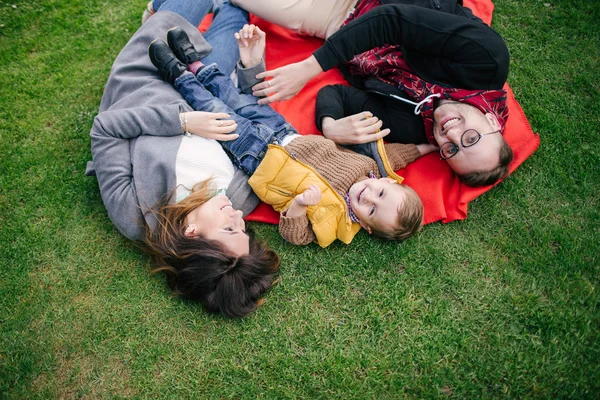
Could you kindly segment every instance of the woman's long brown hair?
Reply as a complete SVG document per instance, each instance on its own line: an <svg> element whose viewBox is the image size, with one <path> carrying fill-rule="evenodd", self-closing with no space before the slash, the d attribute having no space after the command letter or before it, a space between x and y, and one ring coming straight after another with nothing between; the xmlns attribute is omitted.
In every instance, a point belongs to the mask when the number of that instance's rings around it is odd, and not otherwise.
<svg viewBox="0 0 600 400"><path fill-rule="evenodd" d="M201 236L190 238L185 236L185 218L191 211L207 202L215 194L210 179L196 184L188 197L178 203L165 202L152 213L157 222L154 230L147 226L145 244L156 265L151 271L156 272L163 271L166 275L169 286L174 293L184 298L201 302L208 312L223 314L228 317L243 317L255 309L261 296L268 291L279 268L280 261L278 255L263 244L255 240L250 231L250 249L249 254L237 257L229 252L217 241L207 239Z"/></svg>

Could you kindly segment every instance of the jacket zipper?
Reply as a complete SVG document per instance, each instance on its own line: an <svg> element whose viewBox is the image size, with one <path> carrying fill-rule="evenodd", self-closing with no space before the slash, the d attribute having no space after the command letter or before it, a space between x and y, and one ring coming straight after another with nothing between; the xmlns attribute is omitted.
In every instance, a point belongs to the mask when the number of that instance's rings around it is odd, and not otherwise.
<svg viewBox="0 0 600 400"><path fill-rule="evenodd" d="M277 192L282 195L286 197L293 197L293 194L291 192L287 192L283 190L277 188L271 187L269 187L269 189Z"/></svg>
<svg viewBox="0 0 600 400"><path fill-rule="evenodd" d="M345 201L322 176L315 170L310 166L297 159L296 158L296 157L291 155L285 148L279 145L273 144L269 144L269 146L272 146L280 149L291 158L295 160L297 162L317 175L326 185L332 192L341 203L345 205Z"/></svg>

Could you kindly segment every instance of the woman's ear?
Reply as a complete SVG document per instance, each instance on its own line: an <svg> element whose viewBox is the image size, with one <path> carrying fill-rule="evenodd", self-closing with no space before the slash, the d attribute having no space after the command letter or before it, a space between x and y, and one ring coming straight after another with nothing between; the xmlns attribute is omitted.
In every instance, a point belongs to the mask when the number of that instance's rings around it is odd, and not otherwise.
<svg viewBox="0 0 600 400"><path fill-rule="evenodd" d="M194 224L190 224L186 229L184 234L187 238L191 238L195 236L196 236L196 225Z"/></svg>

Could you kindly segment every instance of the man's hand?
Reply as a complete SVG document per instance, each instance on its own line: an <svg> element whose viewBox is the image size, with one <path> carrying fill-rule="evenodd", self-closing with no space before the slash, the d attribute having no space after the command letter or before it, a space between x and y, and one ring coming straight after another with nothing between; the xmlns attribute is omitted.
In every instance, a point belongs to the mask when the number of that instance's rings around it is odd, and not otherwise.
<svg viewBox="0 0 600 400"><path fill-rule="evenodd" d="M257 102L260 104L268 104L277 101L284 100L288 100L295 96L306 84L309 80L315 77L323 71L313 55L303 61L287 65L273 70L267 71L257 74L256 79L266 79L265 81L253 86L253 95L262 98Z"/></svg>
<svg viewBox="0 0 600 400"><path fill-rule="evenodd" d="M259 64L263 58L266 45L266 33L262 31L258 26L246 24L240 31L235 33L234 36L238 43L240 55L240 60L245 68L250 68Z"/></svg>
<svg viewBox="0 0 600 400"><path fill-rule="evenodd" d="M333 140L337 144L360 144L375 141L380 138L384 137L390 133L390 129L385 129L380 131L383 122L369 112L363 112L336 120L330 117L323 117L322 124L323 135L329 139Z"/></svg>

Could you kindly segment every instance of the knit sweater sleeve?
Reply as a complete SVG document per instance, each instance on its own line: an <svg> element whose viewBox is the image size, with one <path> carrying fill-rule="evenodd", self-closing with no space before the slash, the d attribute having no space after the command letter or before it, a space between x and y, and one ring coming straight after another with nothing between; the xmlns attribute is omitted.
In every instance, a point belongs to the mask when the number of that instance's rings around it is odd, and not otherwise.
<svg viewBox="0 0 600 400"><path fill-rule="evenodd" d="M416 145L412 144L386 143L385 145L385 149L392 169L396 171L396 170L404 168L405 166L419 158L421 155Z"/></svg>
<svg viewBox="0 0 600 400"><path fill-rule="evenodd" d="M282 237L287 241L295 245L308 245L316 240L316 236L313 231L308 218L306 214L291 218L285 216L285 212L282 212L280 217L279 226L279 231Z"/></svg>

